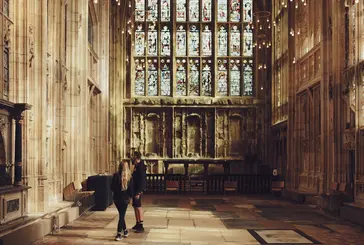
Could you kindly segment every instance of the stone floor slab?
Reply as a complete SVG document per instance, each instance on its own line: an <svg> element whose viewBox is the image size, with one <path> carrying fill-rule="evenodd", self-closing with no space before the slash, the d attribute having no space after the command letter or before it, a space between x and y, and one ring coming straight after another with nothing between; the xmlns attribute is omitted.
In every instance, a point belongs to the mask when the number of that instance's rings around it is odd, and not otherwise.
<svg viewBox="0 0 364 245"><path fill-rule="evenodd" d="M195 228L193 220L189 219L169 219L168 222L168 229L195 229Z"/></svg>
<svg viewBox="0 0 364 245"><path fill-rule="evenodd" d="M218 219L194 219L194 224L195 222L196 229L208 231L215 231L226 230L226 228L224 224Z"/></svg>
<svg viewBox="0 0 364 245"><path fill-rule="evenodd" d="M170 229L172 230L166 229L151 229L146 239L147 242L181 242L181 231L178 229Z"/></svg>
<svg viewBox="0 0 364 245"><path fill-rule="evenodd" d="M226 241L225 240L221 233L219 232L203 230L181 230L181 236L182 242L201 243L208 244L213 242L222 244Z"/></svg>

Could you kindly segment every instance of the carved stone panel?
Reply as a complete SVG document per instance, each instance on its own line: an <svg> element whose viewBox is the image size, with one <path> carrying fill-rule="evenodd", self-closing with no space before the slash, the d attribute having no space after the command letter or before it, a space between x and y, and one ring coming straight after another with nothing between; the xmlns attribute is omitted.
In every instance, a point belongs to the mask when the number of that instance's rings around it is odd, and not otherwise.
<svg viewBox="0 0 364 245"><path fill-rule="evenodd" d="M130 142L131 142L130 146L126 146L130 150L125 152L130 154L133 149L141 152L144 157L149 158L154 158L167 157L170 152L170 136L171 120L167 120L170 118L170 114L169 110L155 109L137 108L133 108L130 113L131 121L131 128L127 125L125 126L126 130L126 135L131 135L126 137L126 145L129 141L128 138L131 138ZM129 124L127 119L126 124Z"/></svg>
<svg viewBox="0 0 364 245"><path fill-rule="evenodd" d="M255 114L255 110L247 109L218 109L216 117L216 134L217 140L216 139L217 158L242 158L255 141Z"/></svg>
<svg viewBox="0 0 364 245"><path fill-rule="evenodd" d="M214 156L214 122L213 118L214 114L211 109L205 109L179 108L175 110L174 119L174 157L181 158L199 158L201 157L206 158Z"/></svg>

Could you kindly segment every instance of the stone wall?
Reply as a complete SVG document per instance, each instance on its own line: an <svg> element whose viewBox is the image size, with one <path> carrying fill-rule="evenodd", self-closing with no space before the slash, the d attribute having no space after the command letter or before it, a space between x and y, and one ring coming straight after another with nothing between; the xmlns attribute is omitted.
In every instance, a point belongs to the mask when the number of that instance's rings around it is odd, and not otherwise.
<svg viewBox="0 0 364 245"><path fill-rule="evenodd" d="M362 77L360 71L364 57L363 48L364 40L362 36L364 19L363 15L364 7L362 2L347 1L309 0L303 3L299 1L287 2L287 8L278 0L274 2L273 15L277 24L273 31L276 36L273 47L273 54L282 54L275 57L273 74L272 87L277 89L272 93L273 112L272 119L279 119L272 122L281 123L280 118L287 124L287 173L285 177L289 189L312 192L319 194L325 193L330 186L331 182L348 182L349 193L357 182L363 182L362 171L364 164L362 153L363 142L359 133L361 126L363 110L361 102L364 98L361 92ZM288 105L286 109L280 109L278 102L285 99L282 95L281 87L288 86ZM277 30L282 22L288 22L288 31ZM282 64L289 69L278 68L282 63L282 56L289 61ZM282 77L289 77L289 84ZM285 115L289 117L284 119Z"/></svg>
<svg viewBox="0 0 364 245"><path fill-rule="evenodd" d="M20 0L11 2L10 15L13 22L10 29L10 39L11 69L9 100L18 103L27 103L33 105L32 110L26 113L24 120L24 129L23 178L24 184L30 186L29 197L30 211L45 211L51 203L62 199L62 188L73 181L79 182L91 175L108 171L108 135L109 53L109 1L100 1L95 5L93 1L83 0L74 1L60 0ZM88 45L88 18L93 18L94 37L95 41L93 46Z"/></svg>

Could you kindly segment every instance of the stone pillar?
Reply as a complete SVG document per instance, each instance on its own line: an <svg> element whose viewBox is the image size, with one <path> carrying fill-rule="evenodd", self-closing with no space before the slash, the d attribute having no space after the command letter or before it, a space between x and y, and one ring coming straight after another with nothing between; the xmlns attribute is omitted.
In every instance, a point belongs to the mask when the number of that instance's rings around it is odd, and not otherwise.
<svg viewBox="0 0 364 245"><path fill-rule="evenodd" d="M224 170L224 174L229 174L230 172L230 163L228 162L223 164Z"/></svg>
<svg viewBox="0 0 364 245"><path fill-rule="evenodd" d="M168 163L164 163L165 171L165 175L169 174L168 173L168 169L169 165Z"/></svg>
<svg viewBox="0 0 364 245"><path fill-rule="evenodd" d="M185 173L184 174L186 179L188 176L188 172L189 164L185 163L184 166Z"/></svg>
<svg viewBox="0 0 364 245"><path fill-rule="evenodd" d="M206 163L204 165L204 176L206 180L208 176L208 169L209 165L210 164Z"/></svg>
<svg viewBox="0 0 364 245"><path fill-rule="evenodd" d="M22 116L16 116L15 119L15 163L14 172L15 170L14 177L14 185L18 186L22 185L22 120Z"/></svg>

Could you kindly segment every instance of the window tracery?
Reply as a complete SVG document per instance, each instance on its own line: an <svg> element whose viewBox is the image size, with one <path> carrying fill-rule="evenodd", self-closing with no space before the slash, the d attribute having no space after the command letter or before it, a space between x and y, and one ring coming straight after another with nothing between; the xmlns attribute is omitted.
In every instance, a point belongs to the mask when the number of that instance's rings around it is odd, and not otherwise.
<svg viewBox="0 0 364 245"><path fill-rule="evenodd" d="M253 0L217 0L217 9L213 11L211 0L176 0L174 7L169 0L134 0L133 4L134 14L133 24L134 28L132 48L132 62L133 94L139 96L253 96L253 29L251 28L253 16Z"/></svg>

